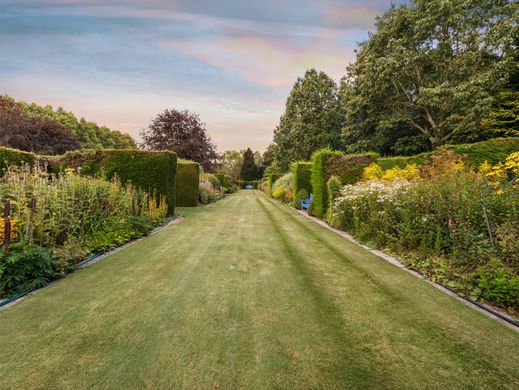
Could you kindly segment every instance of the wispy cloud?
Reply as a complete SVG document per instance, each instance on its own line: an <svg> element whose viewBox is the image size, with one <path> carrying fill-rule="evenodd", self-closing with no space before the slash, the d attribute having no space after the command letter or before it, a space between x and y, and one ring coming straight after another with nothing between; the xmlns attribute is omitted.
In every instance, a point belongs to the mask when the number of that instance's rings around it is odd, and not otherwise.
<svg viewBox="0 0 519 390"><path fill-rule="evenodd" d="M253 2L232 0L152 0L148 1L124 0L0 0L0 79L1 93L11 94L20 99L60 105L88 118L129 132L135 136L154 114L168 107L188 108L199 112L220 149L246 147L264 148L271 139L273 129L284 107L284 101L294 80L312 66L325 71L337 79L343 75L345 66L354 59L355 42L365 39L375 16L389 6L389 0L325 0L321 1L299 0Z"/></svg>

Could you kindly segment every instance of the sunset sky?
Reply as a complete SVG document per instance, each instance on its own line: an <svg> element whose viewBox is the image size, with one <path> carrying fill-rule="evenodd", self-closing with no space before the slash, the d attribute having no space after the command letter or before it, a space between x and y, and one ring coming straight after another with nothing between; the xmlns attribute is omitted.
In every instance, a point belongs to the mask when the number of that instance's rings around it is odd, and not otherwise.
<svg viewBox="0 0 519 390"><path fill-rule="evenodd" d="M0 94L7 94L19 100L59 106L100 124L127 132L137 139L139 130L147 125L153 116L167 108L189 109L200 114L219 150L251 148L262 150L271 142L273 130L283 111L286 98L295 80L311 67L323 70L337 80L343 75L345 66L353 60L356 43L365 39L373 28L374 18L390 7L390 0L270 0L256 1L204 0L144 1L122 0L103 1L59 0L0 0Z"/></svg>

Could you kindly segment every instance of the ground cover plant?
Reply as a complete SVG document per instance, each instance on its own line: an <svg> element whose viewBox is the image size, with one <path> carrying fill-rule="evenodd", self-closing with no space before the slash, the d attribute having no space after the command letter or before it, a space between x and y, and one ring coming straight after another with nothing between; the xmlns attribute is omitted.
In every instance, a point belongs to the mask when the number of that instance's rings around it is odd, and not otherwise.
<svg viewBox="0 0 519 390"><path fill-rule="evenodd" d="M399 254L406 264L432 279L450 285L472 297L506 309L515 314L519 314L519 193L518 189L519 163L519 153L512 153L503 164L482 164L478 173L452 152L432 155L430 162L419 167L415 164L384 170L375 163L364 170L365 180L355 185L345 185L334 201L333 211L329 216L329 222L335 226L348 230L361 240Z"/></svg>
<svg viewBox="0 0 519 390"><path fill-rule="evenodd" d="M7 218L0 220L0 231L10 230L11 246L6 240L5 233L0 237L2 246L0 253L0 296L5 297L21 291L44 285L52 279L66 273L75 268L76 263L90 254L106 250L141 236L165 221L167 214L167 202L165 197L147 193L128 182L123 185L116 175L109 181L101 175L94 177L84 176L70 168L60 174L49 174L45 167L24 165L20 167L11 166L0 182L0 203L3 207L4 216L8 215L11 222L8 230Z"/></svg>

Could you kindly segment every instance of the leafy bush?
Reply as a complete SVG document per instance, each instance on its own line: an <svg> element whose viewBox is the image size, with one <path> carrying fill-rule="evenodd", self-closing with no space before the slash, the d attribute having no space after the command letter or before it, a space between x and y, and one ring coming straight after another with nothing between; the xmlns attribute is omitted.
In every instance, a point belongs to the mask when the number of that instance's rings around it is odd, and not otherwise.
<svg viewBox="0 0 519 390"><path fill-rule="evenodd" d="M325 179L326 181L333 175L337 176L343 184L354 184L362 178L364 168L373 163L376 157L376 154L362 154L358 155L345 155L333 157L329 160L325 167Z"/></svg>
<svg viewBox="0 0 519 390"><path fill-rule="evenodd" d="M274 183L272 192L272 196L276 199L280 200L286 203L290 203L293 199L292 178L292 174L291 172L282 176Z"/></svg>
<svg viewBox="0 0 519 390"><path fill-rule="evenodd" d="M291 166L292 177L293 183L292 182L293 193L297 194L303 189L308 193L306 194L312 193L311 177L312 167L312 162L294 162ZM296 196L294 199L294 205L298 208L299 204ZM305 199L309 198L307 196Z"/></svg>
<svg viewBox="0 0 519 390"><path fill-rule="evenodd" d="M185 160L179 160L177 165L175 189L176 197L176 206L181 207L194 207L198 206L199 196L200 172L200 167L198 163Z"/></svg>
<svg viewBox="0 0 519 390"><path fill-rule="evenodd" d="M343 153L338 151L333 151L329 149L322 149L314 153L311 158L312 164L311 183L314 196L312 210L312 214L320 218L321 218L325 215L327 208L327 204L328 198L326 184L327 179L326 174L326 168L329 160L335 157L339 157L343 155Z"/></svg>
<svg viewBox="0 0 519 390"><path fill-rule="evenodd" d="M399 179L389 180L373 180L344 186L334 203L330 220L337 226L350 231L359 239L396 252L402 256L403 261L432 279L440 280L466 292L475 294L492 303L518 310L516 291L516 279L519 273L519 228L519 192L515 187L514 175L491 176L498 169L508 169L506 163L488 172L476 173L451 152L433 155L430 162L421 168L420 179L412 181ZM496 243L495 249L488 232L485 212L489 214ZM496 279L494 284L489 282L491 274L500 275L500 282ZM508 167L513 170L514 165L509 158ZM495 266L494 260L498 261L501 268Z"/></svg>
<svg viewBox="0 0 519 390"><path fill-rule="evenodd" d="M8 255L0 254L0 296L6 296L28 290L44 286L51 280L60 274L57 264L50 251L39 246L20 242L10 246L10 251Z"/></svg>
<svg viewBox="0 0 519 390"><path fill-rule="evenodd" d="M175 179L177 164L177 158L175 153L132 150L113 150L108 149L104 150L89 150L68 152L63 156L54 160L52 170L56 173L67 168L80 168L82 174L94 176L102 172L110 180L116 175L123 184L129 182L157 198L161 196L166 197L169 215L174 214L175 200Z"/></svg>
<svg viewBox="0 0 519 390"><path fill-rule="evenodd" d="M0 147L0 177L2 177L7 169L12 165L20 166L26 164L34 165L38 158L35 154L14 149Z"/></svg>
<svg viewBox="0 0 519 390"><path fill-rule="evenodd" d="M273 188L274 183L283 175L279 174L271 174L269 175L268 176L268 189L269 187L268 193L271 194L272 194Z"/></svg>
<svg viewBox="0 0 519 390"><path fill-rule="evenodd" d="M219 181L214 175L205 173L200 175L199 194L199 200L201 204L208 204L216 201L220 199L225 195Z"/></svg>
<svg viewBox="0 0 519 390"><path fill-rule="evenodd" d="M299 190L299 191L296 195L293 200L293 206L298 209L302 208L301 207L301 201L309 198L309 194L307 190L303 188L304 189Z"/></svg>
<svg viewBox="0 0 519 390"><path fill-rule="evenodd" d="M327 183L328 201L328 205L333 205L336 199L340 193L342 188L342 184L340 180L337 176L334 175L330 177ZM327 221L330 225L334 226L336 223L333 218L333 207L329 207L327 213Z"/></svg>

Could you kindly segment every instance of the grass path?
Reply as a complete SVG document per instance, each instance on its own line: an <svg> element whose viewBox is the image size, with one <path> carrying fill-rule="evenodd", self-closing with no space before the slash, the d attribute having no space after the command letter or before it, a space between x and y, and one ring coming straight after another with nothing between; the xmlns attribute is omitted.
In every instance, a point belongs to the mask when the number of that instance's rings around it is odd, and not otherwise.
<svg viewBox="0 0 519 390"><path fill-rule="evenodd" d="M211 389L262 388L298 389L305 388L519 388L519 335L362 249L258 192L243 191L207 207L180 210L185 218L180 222L52 285L14 306L0 312L0 388L71 388L75 389L108 388L126 389L155 388Z"/></svg>

